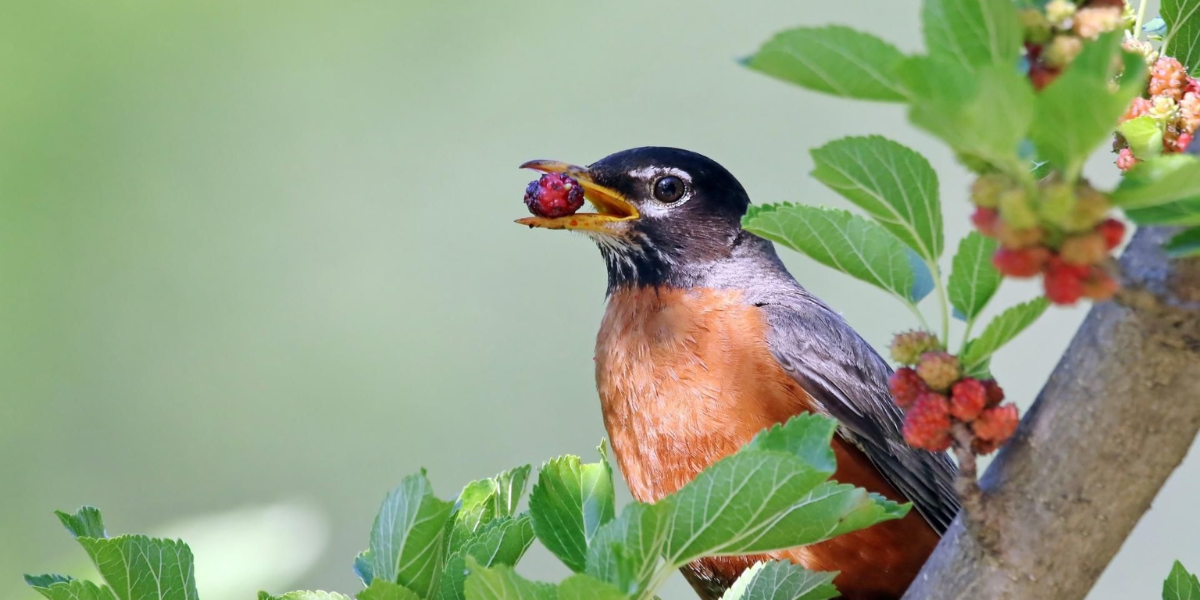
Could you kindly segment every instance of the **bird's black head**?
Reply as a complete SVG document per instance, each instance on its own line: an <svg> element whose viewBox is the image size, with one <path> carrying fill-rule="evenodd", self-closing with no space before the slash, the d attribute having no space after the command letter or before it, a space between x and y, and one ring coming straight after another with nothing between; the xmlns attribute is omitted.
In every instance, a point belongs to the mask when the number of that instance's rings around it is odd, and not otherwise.
<svg viewBox="0 0 1200 600"><path fill-rule="evenodd" d="M545 172L562 172L576 178L585 190L585 196L597 209L597 213L582 213L553 219L537 217L521 219L517 223L544 228L577 230L585 233L597 243L608 266L610 287L672 285L683 287L703 265L729 257L744 235L739 222L749 206L748 195L734 176L716 162L694 152L667 147L642 147L612 154L585 168L554 161L531 161L521 166Z"/></svg>

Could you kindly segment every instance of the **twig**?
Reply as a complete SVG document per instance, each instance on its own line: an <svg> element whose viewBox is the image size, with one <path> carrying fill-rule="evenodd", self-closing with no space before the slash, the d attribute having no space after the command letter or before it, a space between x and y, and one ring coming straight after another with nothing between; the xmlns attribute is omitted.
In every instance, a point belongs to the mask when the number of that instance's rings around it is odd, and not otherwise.
<svg viewBox="0 0 1200 600"><path fill-rule="evenodd" d="M952 429L954 441L953 448L959 467L955 485L961 504L965 523L969 531L979 542L982 547L993 553L998 553L999 535L995 528L990 525L987 510L987 506L978 482L977 458L971 447L973 435L966 423L955 423Z"/></svg>

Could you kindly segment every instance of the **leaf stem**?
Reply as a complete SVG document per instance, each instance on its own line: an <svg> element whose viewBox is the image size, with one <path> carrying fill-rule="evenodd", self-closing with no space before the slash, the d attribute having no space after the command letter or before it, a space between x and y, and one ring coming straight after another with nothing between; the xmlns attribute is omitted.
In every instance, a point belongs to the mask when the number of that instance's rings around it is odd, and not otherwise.
<svg viewBox="0 0 1200 600"><path fill-rule="evenodd" d="M940 269L936 261L930 261L927 264L930 269L935 285L935 290L938 297L941 315L941 328L942 334L940 339L946 343L949 338L949 330L950 312L948 298L946 288L941 275Z"/></svg>
<svg viewBox="0 0 1200 600"><path fill-rule="evenodd" d="M964 354L968 343L969 342L971 333L976 321L976 317L972 317L967 320L958 355L960 356Z"/></svg>
<svg viewBox="0 0 1200 600"><path fill-rule="evenodd" d="M1134 26L1134 40L1140 40L1142 32L1142 29L1145 23L1145 17L1147 9L1150 0L1140 0Z"/></svg>
<svg viewBox="0 0 1200 600"><path fill-rule="evenodd" d="M900 298L917 319L920 329L928 331L930 328L923 314L919 309L916 304L906 299Z"/></svg>

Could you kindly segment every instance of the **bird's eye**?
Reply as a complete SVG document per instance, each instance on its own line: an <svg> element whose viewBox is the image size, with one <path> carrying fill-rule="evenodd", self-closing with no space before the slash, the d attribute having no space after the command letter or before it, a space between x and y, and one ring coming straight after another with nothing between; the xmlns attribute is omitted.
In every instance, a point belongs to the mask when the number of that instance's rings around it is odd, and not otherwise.
<svg viewBox="0 0 1200 600"><path fill-rule="evenodd" d="M656 200L665 203L672 203L677 201L684 195L685 189L685 184L679 177L667 175L660 178L655 181L653 185L653 194Z"/></svg>

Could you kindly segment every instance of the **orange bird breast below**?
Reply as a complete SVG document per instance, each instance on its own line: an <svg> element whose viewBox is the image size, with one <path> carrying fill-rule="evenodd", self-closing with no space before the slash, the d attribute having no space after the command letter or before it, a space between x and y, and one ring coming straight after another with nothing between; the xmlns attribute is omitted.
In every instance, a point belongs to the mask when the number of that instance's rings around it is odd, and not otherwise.
<svg viewBox="0 0 1200 600"><path fill-rule="evenodd" d="M813 409L811 397L776 361L767 344L767 324L759 309L744 302L737 290L620 289L611 295L596 344L596 374L604 421L619 465L636 500L653 502L679 489L710 464L738 450L762 429ZM815 545L770 553L768 557L787 559L816 571L841 571L834 583L848 600L900 599L940 538L915 510L900 520L887 522ZM883 477L859 448L835 435L833 447L837 460L836 480L859 486L897 501L907 501ZM683 573L703 598L716 598L747 568L766 556L705 558L688 566Z"/></svg>

